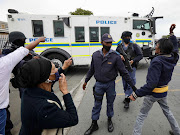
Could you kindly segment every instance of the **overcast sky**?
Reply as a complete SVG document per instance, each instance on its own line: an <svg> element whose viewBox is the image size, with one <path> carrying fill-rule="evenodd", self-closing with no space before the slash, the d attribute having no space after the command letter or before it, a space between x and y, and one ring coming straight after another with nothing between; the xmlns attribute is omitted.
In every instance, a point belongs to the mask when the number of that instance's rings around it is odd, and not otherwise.
<svg viewBox="0 0 180 135"><path fill-rule="evenodd" d="M7 21L6 16L8 12L6 11L9 9L15 9L19 11L20 12L24 12L36 14L51 14L68 15L70 11L71 12L74 11L78 8L82 8L83 9L92 11L94 14L94 16L129 16L134 12L139 13L140 16L144 16L148 14L149 14L153 7L155 8L155 12L154 12L153 16L162 16L165 18L157 20L156 26L157 32L156 38L161 38L162 35L167 35L169 32L169 28L172 23L176 23L176 28L174 32L176 36L180 37L180 0L125 0L72 0L0 0L0 21Z"/></svg>

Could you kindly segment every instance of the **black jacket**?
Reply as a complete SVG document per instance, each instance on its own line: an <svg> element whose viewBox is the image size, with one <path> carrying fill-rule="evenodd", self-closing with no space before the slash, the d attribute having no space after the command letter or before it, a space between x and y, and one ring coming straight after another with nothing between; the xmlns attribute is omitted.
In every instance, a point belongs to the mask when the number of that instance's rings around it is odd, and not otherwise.
<svg viewBox="0 0 180 135"><path fill-rule="evenodd" d="M67 94L63 96L63 97L65 104L66 110L61 109L55 104L47 102L47 99L55 101L61 106L62 106L60 102L60 101L55 94L44 90L40 88L28 88L24 93L23 98L22 96L21 111L21 115L22 125L20 133L20 135L41 135L42 130L44 129L63 128L73 126L77 124L78 122L78 115L70 94Z"/></svg>
<svg viewBox="0 0 180 135"><path fill-rule="evenodd" d="M133 64L130 66L135 67L137 68L137 65L140 60L143 59L143 54L140 47L136 44L133 43L129 43L127 50L124 50L127 55L128 59L130 60L128 61L133 60ZM123 48L124 45L122 43L118 45L116 49L116 51L120 53L122 55L123 54L119 48L119 47L121 44Z"/></svg>

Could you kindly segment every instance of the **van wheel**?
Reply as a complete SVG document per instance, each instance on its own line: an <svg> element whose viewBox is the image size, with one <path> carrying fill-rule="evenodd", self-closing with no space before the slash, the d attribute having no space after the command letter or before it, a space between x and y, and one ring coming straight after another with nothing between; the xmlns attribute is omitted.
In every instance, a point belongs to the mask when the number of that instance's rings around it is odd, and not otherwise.
<svg viewBox="0 0 180 135"><path fill-rule="evenodd" d="M58 68L62 67L63 64L66 59L64 56L58 53L51 53L53 54L48 54L46 57L51 60L51 63L52 61L55 65L57 69Z"/></svg>

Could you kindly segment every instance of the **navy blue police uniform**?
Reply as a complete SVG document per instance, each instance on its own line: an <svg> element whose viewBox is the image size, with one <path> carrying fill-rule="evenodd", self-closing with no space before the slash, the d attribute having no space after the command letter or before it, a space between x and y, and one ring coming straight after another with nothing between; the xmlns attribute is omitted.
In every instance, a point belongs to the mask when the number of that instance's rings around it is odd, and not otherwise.
<svg viewBox="0 0 180 135"><path fill-rule="evenodd" d="M92 58L91 65L86 77L85 82L87 83L94 74L96 81L94 88L94 92L93 92L95 100L94 102L94 106L92 112L92 120L97 120L99 119L102 102L104 94L105 93L106 93L107 103L107 116L109 117L113 117L114 113L113 108L113 104L116 96L115 85L115 80L118 74L118 70L122 76L129 84L129 85L133 87L134 86L130 77L129 76L128 71L126 70L121 58L115 51L111 50L104 56L102 50L97 50L99 51L94 52L92 56Z"/></svg>

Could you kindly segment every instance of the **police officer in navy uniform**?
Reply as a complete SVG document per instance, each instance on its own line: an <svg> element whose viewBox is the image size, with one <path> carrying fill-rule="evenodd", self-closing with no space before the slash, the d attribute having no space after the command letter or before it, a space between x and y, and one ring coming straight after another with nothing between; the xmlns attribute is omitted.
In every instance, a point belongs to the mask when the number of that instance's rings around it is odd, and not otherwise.
<svg viewBox="0 0 180 135"><path fill-rule="evenodd" d="M118 45L117 49L115 50L118 52L119 52L121 57L124 62L125 60L122 54L120 47L121 46L126 54L127 54L127 58L128 58L130 63L132 67L132 71L130 72L129 70L129 74L132 80L134 85L136 84L136 79L135 75L138 62L143 58L143 55L140 47L136 44L130 42L130 41L132 34L130 31L124 31L122 34L121 39L122 37L122 43ZM130 99L128 98L132 93L133 91L131 87L125 79L122 79L124 89L125 97L124 101L123 102L125 103L124 108L128 109L129 107Z"/></svg>
<svg viewBox="0 0 180 135"><path fill-rule="evenodd" d="M111 48L113 40L111 36L111 35L106 33L102 36L102 40L101 43L103 46L103 48L93 53L92 58L91 65L86 77L85 81L83 85L83 89L85 90L87 83L94 74L94 76L96 80L96 82L94 86L93 91L95 101L94 102L94 106L92 110L92 123L89 129L83 134L87 135L91 134L99 128L97 122L99 118L103 99L104 93L106 93L107 103L107 107L108 127L108 132L112 132L114 128L113 125L111 118L112 118L114 114L113 105L116 95L115 86L115 80L117 76L119 71L122 76L130 85L133 89L137 89L136 88L133 84L127 70L126 70L121 58L115 51L111 50Z"/></svg>

